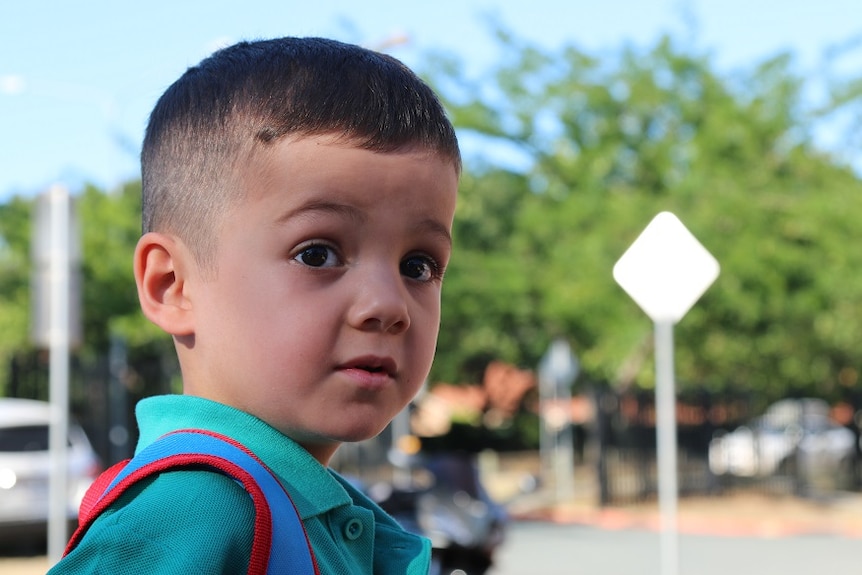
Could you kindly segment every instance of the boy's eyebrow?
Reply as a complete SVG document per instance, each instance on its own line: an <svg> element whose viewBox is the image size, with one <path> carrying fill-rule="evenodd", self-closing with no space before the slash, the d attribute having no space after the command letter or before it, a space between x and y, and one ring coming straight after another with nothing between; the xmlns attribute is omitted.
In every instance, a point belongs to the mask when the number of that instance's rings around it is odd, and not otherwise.
<svg viewBox="0 0 862 575"><path fill-rule="evenodd" d="M326 212L344 216L359 222L365 221L366 217L361 211L352 206L336 202L325 200L315 200L306 203L281 215L276 219L277 223L283 223L297 217L314 212Z"/></svg>
<svg viewBox="0 0 862 575"><path fill-rule="evenodd" d="M447 226L436 220L429 218L420 222L416 229L421 230L426 230L431 233L440 236L450 247L452 244L452 236Z"/></svg>
<svg viewBox="0 0 862 575"><path fill-rule="evenodd" d="M352 206L327 200L315 200L304 204L279 216L275 222L283 223L311 212L326 212L349 217L359 223L366 221L368 217L360 210ZM442 223L432 218L425 218L416 227L417 231L427 231L435 235L440 235L447 244L452 245L452 237L448 227Z"/></svg>

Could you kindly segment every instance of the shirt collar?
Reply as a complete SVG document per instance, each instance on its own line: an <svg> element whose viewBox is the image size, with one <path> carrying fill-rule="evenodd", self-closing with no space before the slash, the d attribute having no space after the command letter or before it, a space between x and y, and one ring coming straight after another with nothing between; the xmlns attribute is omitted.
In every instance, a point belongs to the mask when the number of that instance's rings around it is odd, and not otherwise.
<svg viewBox="0 0 862 575"><path fill-rule="evenodd" d="M353 503L351 496L334 474L315 459L303 448L291 439L256 417L233 407L199 397L182 395L167 395L147 398L137 403L136 412L140 433L136 453L166 433L182 429L196 428L223 434L239 442L249 449L276 475L291 497L302 519L325 513L336 507Z"/></svg>

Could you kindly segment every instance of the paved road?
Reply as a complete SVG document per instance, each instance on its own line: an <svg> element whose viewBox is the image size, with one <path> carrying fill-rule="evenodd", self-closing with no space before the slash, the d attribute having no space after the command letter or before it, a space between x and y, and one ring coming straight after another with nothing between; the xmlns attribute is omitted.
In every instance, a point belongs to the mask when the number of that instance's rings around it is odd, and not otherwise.
<svg viewBox="0 0 862 575"><path fill-rule="evenodd" d="M604 530L593 527L536 522L517 522L512 525L507 542L499 555L498 564L489 575L660 575L659 534L646 530ZM809 575L819 573L862 573L862 544L859 540L832 535L809 535L774 538L728 537L681 535L679 539L679 575L760 575L776 573L783 575ZM4 575L36 575L45 573L47 562L43 557L27 558L0 557L0 572Z"/></svg>
<svg viewBox="0 0 862 575"><path fill-rule="evenodd" d="M535 522L520 522L513 525L492 575L659 575L661 570L659 551L660 534L645 530L603 530L592 527ZM862 573L862 544L859 540L831 535L810 535L775 538L727 537L683 535L679 539L679 575L761 575L775 573L783 575L809 575L819 573Z"/></svg>

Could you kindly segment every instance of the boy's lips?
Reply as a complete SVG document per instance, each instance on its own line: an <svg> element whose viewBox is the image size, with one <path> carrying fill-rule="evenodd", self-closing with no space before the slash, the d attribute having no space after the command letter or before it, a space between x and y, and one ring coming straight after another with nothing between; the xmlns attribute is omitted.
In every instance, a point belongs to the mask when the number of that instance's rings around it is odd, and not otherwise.
<svg viewBox="0 0 862 575"><path fill-rule="evenodd" d="M351 359L339 365L337 370L344 371L355 371L366 372L370 374L377 374L393 378L397 375L397 365L394 359L386 357L367 355Z"/></svg>

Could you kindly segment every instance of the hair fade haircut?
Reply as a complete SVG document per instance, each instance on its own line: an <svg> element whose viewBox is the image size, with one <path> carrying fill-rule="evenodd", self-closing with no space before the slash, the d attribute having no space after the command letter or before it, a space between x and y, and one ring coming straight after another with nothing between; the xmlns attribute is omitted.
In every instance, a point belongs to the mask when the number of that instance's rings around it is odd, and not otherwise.
<svg viewBox="0 0 862 575"><path fill-rule="evenodd" d="M201 268L212 270L220 216L242 198L241 183L236 179L242 165L261 146L268 147L286 136L336 135L352 145L377 152L392 152L412 148L428 150L451 160L457 172L462 168L456 133L435 93L417 75L395 58L354 45L321 38L287 38L242 42L218 51L184 73L159 99L150 116L142 148L142 230L174 233L186 243Z"/></svg>

